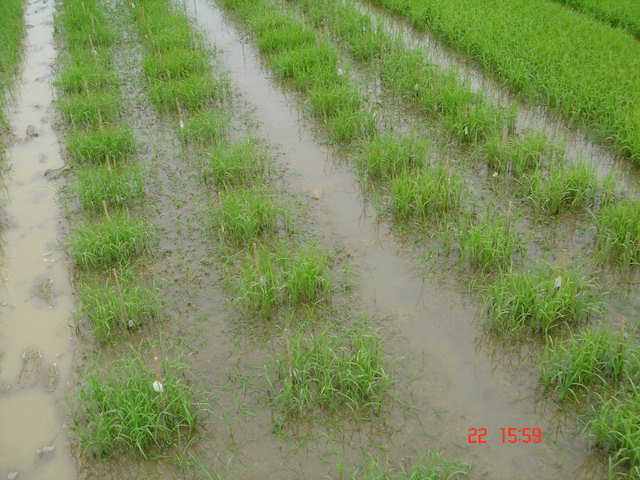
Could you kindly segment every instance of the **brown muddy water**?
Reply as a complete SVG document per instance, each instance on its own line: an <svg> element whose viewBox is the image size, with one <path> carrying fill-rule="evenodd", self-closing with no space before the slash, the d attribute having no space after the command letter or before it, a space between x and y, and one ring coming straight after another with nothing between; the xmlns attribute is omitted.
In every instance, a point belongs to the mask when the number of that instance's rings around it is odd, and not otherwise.
<svg viewBox="0 0 640 480"><path fill-rule="evenodd" d="M71 420L64 416L66 410L64 395L72 357L70 320L73 304L66 256L59 242L64 220L56 201L56 185L45 172L63 167L57 136L53 129L51 71L56 55L54 46L52 17L54 6L52 0L40 0L26 3L25 15L26 31L25 50L15 93L14 111L9 113L13 144L8 156L8 171L5 178L6 226L3 232L2 285L0 292L0 478L9 478L17 472L20 479L72 479L76 477L75 467L68 452L68 436L66 428Z"/></svg>
<svg viewBox="0 0 640 480"><path fill-rule="evenodd" d="M418 265L384 223L379 223L375 211L363 202L356 175L339 167L331 151L314 140L313 132L301 122L292 101L269 78L253 48L242 40L241 35L209 0L191 0L184 3L208 39L222 51L221 59L260 125L258 130L281 153L279 161L292 173L291 188L318 197L314 216L317 228L340 239L357 266L357 292L362 299L362 307L376 317L389 316L382 324L396 334L388 341L386 349L392 359L408 355L396 368L396 396L416 408L411 414L399 407L392 408L383 429L378 423L357 428L347 427L337 436L318 426L301 435L275 439L266 418L247 418L236 411L234 416L241 419L227 432L216 430L214 440L200 442L201 452L215 452L216 463L224 467L224 478L321 478L338 475L336 464L351 466L366 461L366 453L389 459L396 467L409 465L429 448L438 448L448 457L460 457L475 464L473 477L496 479L531 478L576 479L607 478L600 457L591 454L581 438L574 438L575 431L554 418L554 409L538 404L534 393L537 377L534 361L527 358L512 362L505 352L478 347L479 331L476 321L480 305L459 294L454 285L434 277L422 278ZM544 433L543 444L500 444L500 427L540 427ZM468 445L469 428L487 428L487 445ZM195 359L204 365L219 357L209 351L206 343ZM251 363L252 354L238 364Z"/></svg>

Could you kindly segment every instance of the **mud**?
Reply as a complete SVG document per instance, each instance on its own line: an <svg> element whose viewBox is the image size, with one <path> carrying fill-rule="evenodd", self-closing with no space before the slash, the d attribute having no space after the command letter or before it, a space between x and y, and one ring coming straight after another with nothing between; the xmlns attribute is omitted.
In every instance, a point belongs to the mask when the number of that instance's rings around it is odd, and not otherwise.
<svg viewBox="0 0 640 480"><path fill-rule="evenodd" d="M56 185L45 178L45 170L62 166L59 143L53 128L54 117L52 105L53 95L51 87L52 68L56 55L54 46L52 17L54 9L54 1L27 1L25 19L31 27L27 29L23 61L18 78L10 121L13 143L7 159L8 170L4 179L7 226L3 233L2 286L0 290L0 384L3 392L0 396L0 477L39 479L73 479L77 473L68 451L68 434L66 428L64 389L56 387L67 382L71 358L69 318L73 305L65 254L59 242L64 220L56 201Z"/></svg>

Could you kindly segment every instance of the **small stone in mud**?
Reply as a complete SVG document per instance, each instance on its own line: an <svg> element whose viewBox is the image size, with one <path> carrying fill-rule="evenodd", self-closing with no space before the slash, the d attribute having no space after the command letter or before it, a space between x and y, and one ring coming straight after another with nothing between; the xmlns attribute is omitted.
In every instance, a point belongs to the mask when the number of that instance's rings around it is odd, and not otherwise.
<svg viewBox="0 0 640 480"><path fill-rule="evenodd" d="M40 458L46 458L51 457L56 447L52 446L46 446L37 451L37 456Z"/></svg>
<svg viewBox="0 0 640 480"><path fill-rule="evenodd" d="M33 125L29 125L26 130L26 140L39 136L34 126Z"/></svg>
<svg viewBox="0 0 640 480"><path fill-rule="evenodd" d="M318 200L322 197L323 193L322 189L315 189L310 192L310 195L313 199Z"/></svg>
<svg viewBox="0 0 640 480"><path fill-rule="evenodd" d="M54 297L53 284L53 280L47 277L36 282L33 295L43 299L51 304Z"/></svg>

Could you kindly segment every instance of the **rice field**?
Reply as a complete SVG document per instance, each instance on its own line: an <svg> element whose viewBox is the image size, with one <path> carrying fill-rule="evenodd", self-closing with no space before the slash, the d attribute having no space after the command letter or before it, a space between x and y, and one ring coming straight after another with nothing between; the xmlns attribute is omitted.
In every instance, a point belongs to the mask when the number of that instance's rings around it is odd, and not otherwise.
<svg viewBox="0 0 640 480"><path fill-rule="evenodd" d="M469 337L481 361L495 367L482 342L493 344L507 357L520 348L531 352L496 368L528 404L489 399L478 409L493 420L492 402L505 406L504 421L517 422L516 411L547 428L544 454L525 457L530 466L559 456L574 463L589 445L600 456L601 472L635 478L639 467L637 394L639 375L636 268L639 255L637 190L618 162L606 168L565 143L564 130L577 126L622 157L640 160L636 40L621 30L634 28L620 13L586 2L482 0L474 9L457 1L375 0L376 10L356 0L195 0L192 6L169 0L62 0L55 22L60 52L56 100L70 173L63 195L70 229L66 239L78 306L72 326L92 358L79 372L70 410L78 459L85 469L159 467L160 478L236 478L298 462L285 477L456 479L500 475L517 463L509 454L490 467L494 453L477 454L464 431L454 432L475 408L451 395L463 395L466 372L437 368L450 355L469 358L455 346ZM287 133L291 146L309 134L317 150L340 162L324 168L353 177L347 189L290 168L290 145L273 145L269 133L281 122L244 99L243 75L262 78L289 108L301 131ZM519 93L519 100L501 101L453 67L435 62L433 48L413 41L393 26L407 21L430 32L496 77L502 87ZM564 115L557 132L522 123L522 111L532 104ZM232 53L212 45L209 10L244 41ZM348 189L364 204L355 229L346 212L328 213ZM395 291L421 281L429 285L418 300ZM558 419L541 419L530 404L549 401ZM399 269L406 277L377 280L369 273L376 268ZM455 318L456 301L477 312L472 322ZM551 439L560 422L577 435ZM225 67L241 49L245 69ZM425 328L434 332L434 340L417 347ZM377 263L374 244L391 253ZM423 313L417 330L409 305ZM357 230L375 222L371 238ZM430 432L444 423L453 422L446 432ZM486 388L500 388L491 374ZM357 437L353 449L344 436Z"/></svg>
<svg viewBox="0 0 640 480"><path fill-rule="evenodd" d="M23 10L23 4L18 0L9 0L4 6L4 16L5 18L0 27L0 128L4 137L7 127L6 113L5 110L10 94L10 89L15 72L21 56L21 47L24 30L24 25L22 20ZM5 141L0 142L0 155L4 154L5 146Z"/></svg>

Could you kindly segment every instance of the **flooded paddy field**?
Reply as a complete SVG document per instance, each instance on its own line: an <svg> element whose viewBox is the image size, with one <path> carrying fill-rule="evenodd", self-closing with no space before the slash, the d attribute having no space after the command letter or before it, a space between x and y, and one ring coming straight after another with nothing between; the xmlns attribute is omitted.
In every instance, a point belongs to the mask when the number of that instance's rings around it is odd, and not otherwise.
<svg viewBox="0 0 640 480"><path fill-rule="evenodd" d="M0 465L16 478L222 478L226 479L373 478L583 479L638 478L637 409L634 398L640 373L637 343L639 228L636 167L559 118L507 92L462 57L383 11L352 1L85 0L63 0L26 6L27 37L22 69L18 75L8 160L5 242L2 376L7 430Z"/></svg>

